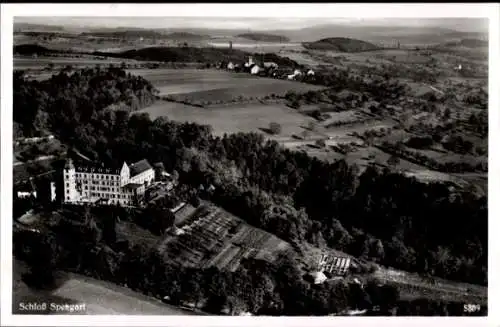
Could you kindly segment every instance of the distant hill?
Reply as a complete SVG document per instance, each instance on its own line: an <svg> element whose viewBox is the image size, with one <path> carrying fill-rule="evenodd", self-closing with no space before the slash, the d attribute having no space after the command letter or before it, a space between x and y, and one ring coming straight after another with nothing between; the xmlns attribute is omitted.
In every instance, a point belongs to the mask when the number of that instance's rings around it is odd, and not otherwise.
<svg viewBox="0 0 500 327"><path fill-rule="evenodd" d="M313 50L338 51L339 52L353 52L370 51L379 49L379 47L371 43L355 39L339 37L333 38L327 38L314 42L304 42L303 45L306 49Z"/></svg>
<svg viewBox="0 0 500 327"><path fill-rule="evenodd" d="M58 51L50 49L47 48L36 44L24 44L20 45L14 46L13 51L14 54L25 55L38 55L38 56L50 54L57 53Z"/></svg>
<svg viewBox="0 0 500 327"><path fill-rule="evenodd" d="M211 37L208 35L202 35L193 33L185 32L173 32L162 36L165 38L175 40L196 41L209 39Z"/></svg>
<svg viewBox="0 0 500 327"><path fill-rule="evenodd" d="M460 46L468 48L473 48L488 47L488 41L477 39L463 39L459 41L449 42L448 42L442 45L445 46L452 46L450 47Z"/></svg>
<svg viewBox="0 0 500 327"><path fill-rule="evenodd" d="M90 36L108 38L114 38L127 39L132 38L136 39L141 38L162 38L166 36L154 30L140 29L116 30L101 30L103 31L96 30L94 31L81 33L82 36Z"/></svg>
<svg viewBox="0 0 500 327"><path fill-rule="evenodd" d="M277 35L262 33L243 33L245 34L240 34L236 36L242 38L243 38L255 41L268 42L289 42L290 40L288 37Z"/></svg>
<svg viewBox="0 0 500 327"><path fill-rule="evenodd" d="M14 32L34 32L32 31L41 32L61 32L65 31L64 27L60 26L52 25L32 24L28 23L18 23L14 22L13 27Z"/></svg>
<svg viewBox="0 0 500 327"><path fill-rule="evenodd" d="M148 47L150 48L136 49L118 53L96 52L91 53L95 55L110 57L150 61L171 62L193 63L197 62L202 63L210 63L214 64L221 61L231 61L235 63L242 63L246 61L249 55L265 61L272 61L283 67L301 67L298 63L288 58L282 57L272 53L260 54L250 53L235 49L221 48L176 47Z"/></svg>

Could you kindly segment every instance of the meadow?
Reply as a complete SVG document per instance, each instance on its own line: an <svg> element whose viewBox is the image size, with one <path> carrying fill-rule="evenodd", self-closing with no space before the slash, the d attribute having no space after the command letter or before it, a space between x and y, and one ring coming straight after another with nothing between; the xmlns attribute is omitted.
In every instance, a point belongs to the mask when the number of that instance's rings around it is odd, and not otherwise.
<svg viewBox="0 0 500 327"><path fill-rule="evenodd" d="M202 108L166 101L158 101L151 106L138 112L147 112L153 120L160 116L165 116L172 120L183 121L189 121L201 124L207 124L212 126L213 132L217 135L222 135L225 133L248 132L257 132L268 129L270 122L275 122L281 125L282 130L279 136L285 136L290 137L295 134L299 134L304 129L300 126L306 126L310 122L314 122L313 118L303 115L292 109L282 104L238 104L214 108Z"/></svg>
<svg viewBox="0 0 500 327"><path fill-rule="evenodd" d="M279 96L283 96L287 91L303 92L321 89L322 87L290 81L267 78L256 77L245 73L235 73L223 70L207 69L163 69L132 69L126 71L132 74L142 76L151 82L156 88L160 90L160 96L172 96L179 101L186 101L195 103L214 102L229 102L239 97L246 98L259 98L272 95Z"/></svg>
<svg viewBox="0 0 500 327"><path fill-rule="evenodd" d="M195 313L162 303L161 301L144 295L121 286L108 282L73 273L60 272L56 273L61 280L61 284L56 290L38 290L30 289L24 282L22 277L29 269L23 262L13 259L13 293L12 310L13 314L26 314L26 312L20 310L19 302L32 302L43 303L41 302L64 304L85 304L85 312L74 312L73 314L93 315L98 314L104 315L123 314L162 315L194 315Z"/></svg>

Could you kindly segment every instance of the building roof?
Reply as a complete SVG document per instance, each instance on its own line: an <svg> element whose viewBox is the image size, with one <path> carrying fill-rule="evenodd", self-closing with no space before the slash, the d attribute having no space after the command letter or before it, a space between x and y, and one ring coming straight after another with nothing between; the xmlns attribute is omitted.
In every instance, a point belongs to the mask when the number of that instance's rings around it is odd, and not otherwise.
<svg viewBox="0 0 500 327"><path fill-rule="evenodd" d="M154 163L153 166L158 169L165 169L164 164L161 162L156 162L158 163Z"/></svg>
<svg viewBox="0 0 500 327"><path fill-rule="evenodd" d="M75 172L92 173L107 174L111 174L116 175L120 173L120 169L115 167L107 167L99 166L88 163L79 163L73 162L70 158L66 163L65 167L66 169L74 167L75 171Z"/></svg>
<svg viewBox="0 0 500 327"><path fill-rule="evenodd" d="M144 159L130 165L129 167L130 171L130 175L131 177L135 176L152 168L148 161L145 159Z"/></svg>
<svg viewBox="0 0 500 327"><path fill-rule="evenodd" d="M309 273L314 282L314 284L320 284L324 282L328 279L323 272L320 271Z"/></svg>
<svg viewBox="0 0 500 327"><path fill-rule="evenodd" d="M129 183L123 186L123 187L127 189L135 189L141 186L142 186L142 184L136 183Z"/></svg>

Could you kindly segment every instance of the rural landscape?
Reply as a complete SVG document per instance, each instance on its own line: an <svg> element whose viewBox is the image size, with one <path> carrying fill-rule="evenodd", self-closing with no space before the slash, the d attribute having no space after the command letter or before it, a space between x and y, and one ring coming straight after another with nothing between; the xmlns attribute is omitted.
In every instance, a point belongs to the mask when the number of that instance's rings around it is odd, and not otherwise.
<svg viewBox="0 0 500 327"><path fill-rule="evenodd" d="M25 17L15 20L13 54L13 193L13 314L41 314L20 310L19 303L44 300L65 303L86 303L86 314L324 316L486 316L488 311L488 19L471 19L383 20L359 23L328 23L288 29L201 28L162 25L140 28L133 22L113 27L88 19L67 17L59 25ZM107 175L97 185L114 186L114 176L120 180L118 196L101 194L90 202L75 193L87 191L86 173ZM126 185L122 181L128 168L142 177ZM133 194L131 202L122 194ZM58 314L44 308L44 314Z"/></svg>

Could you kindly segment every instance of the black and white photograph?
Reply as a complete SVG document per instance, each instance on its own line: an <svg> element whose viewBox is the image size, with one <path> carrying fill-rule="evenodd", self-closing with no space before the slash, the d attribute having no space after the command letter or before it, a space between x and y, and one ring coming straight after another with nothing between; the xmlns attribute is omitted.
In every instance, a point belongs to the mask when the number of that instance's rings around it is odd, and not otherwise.
<svg viewBox="0 0 500 327"><path fill-rule="evenodd" d="M239 11L237 4L184 4L176 13L174 5L143 5L124 6L139 8L135 11L97 5L81 14L66 4L66 11L15 14L2 24L2 279L8 275L9 284L2 283L2 311L13 317L38 317L31 324L56 316L175 316L179 319L209 319L216 316L251 321L259 317L323 317L333 323L341 317L487 316L494 314L487 295L492 294L491 256L500 254L491 246L488 166L490 142L489 115L500 108L490 105L492 82L493 43L491 13L499 15L498 6L470 4L470 18L452 14L465 4L427 5L413 16L412 5L393 4L401 18L379 9L379 17L361 10L359 16L329 8L329 14L281 16L277 4L246 4L254 11ZM441 17L418 14L442 12ZM288 14L294 5L282 4ZM365 5L350 4L353 11ZM499 120L490 120L499 129Z"/></svg>

